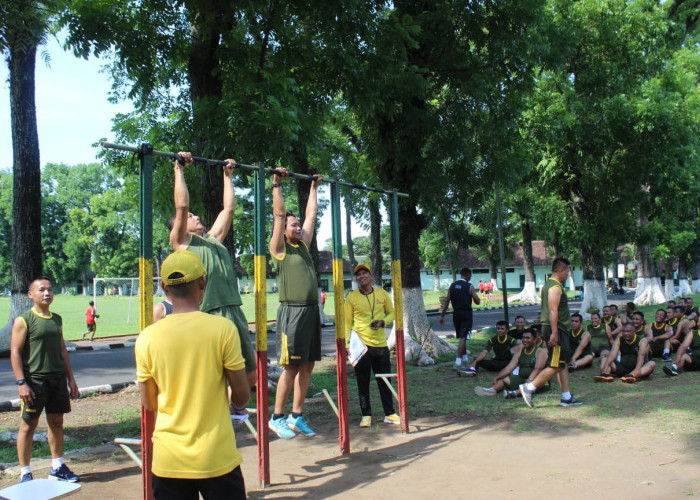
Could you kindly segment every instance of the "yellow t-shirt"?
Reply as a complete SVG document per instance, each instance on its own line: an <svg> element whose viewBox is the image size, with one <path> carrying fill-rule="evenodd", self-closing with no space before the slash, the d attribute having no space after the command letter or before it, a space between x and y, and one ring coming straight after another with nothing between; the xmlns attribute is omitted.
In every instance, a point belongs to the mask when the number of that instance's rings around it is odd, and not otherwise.
<svg viewBox="0 0 700 500"><path fill-rule="evenodd" d="M161 477L191 479L218 477L231 471L242 462L242 456L237 449L229 412L226 380L224 368L234 371L244 369L239 336L233 323L225 318L200 312L171 314L142 331L135 344L137 376L140 383L153 378L158 388L158 407L153 439L153 473Z"/></svg>
<svg viewBox="0 0 700 500"><path fill-rule="evenodd" d="M380 288L373 288L372 293L365 295L358 288L347 295L345 303L345 334L346 342L349 341L350 330L354 329L364 344L371 347L383 347L387 345L384 328L374 330L369 327L373 320L383 320L387 326L394 320L394 310L391 298L387 292Z"/></svg>

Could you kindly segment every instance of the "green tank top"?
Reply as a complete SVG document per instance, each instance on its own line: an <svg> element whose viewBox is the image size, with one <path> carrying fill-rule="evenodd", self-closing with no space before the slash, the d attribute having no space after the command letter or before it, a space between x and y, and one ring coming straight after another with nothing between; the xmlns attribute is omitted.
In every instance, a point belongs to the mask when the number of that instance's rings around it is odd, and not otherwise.
<svg viewBox="0 0 700 500"><path fill-rule="evenodd" d="M524 378L528 378L531 374L536 364L536 357L540 347L534 346L529 354L527 352L523 347L518 361L519 371L518 375Z"/></svg>
<svg viewBox="0 0 700 500"><path fill-rule="evenodd" d="M32 378L41 379L65 376L66 368L62 354L62 318L58 315L51 312L49 317L42 316L32 309L21 315L27 328L27 335L22 352L22 361L25 378Z"/></svg>
<svg viewBox="0 0 700 500"><path fill-rule="evenodd" d="M570 346L573 352L580 344L581 339L583 331L582 327L577 330L578 331L571 330L571 341Z"/></svg>
<svg viewBox="0 0 700 500"><path fill-rule="evenodd" d="M315 268L309 251L304 241L300 241L298 245L294 245L285 241L285 253L282 259L276 259L279 278L279 302L313 305L318 305L318 289Z"/></svg>
<svg viewBox="0 0 700 500"><path fill-rule="evenodd" d="M595 336L607 338L606 327L605 323L601 323L598 327L594 327L591 323L587 326L587 330L591 335L593 337Z"/></svg>
<svg viewBox="0 0 700 500"><path fill-rule="evenodd" d="M655 322L651 324L650 328L652 332L652 337L655 338L664 335L666 332L667 326L666 322L662 323L661 327L657 327Z"/></svg>
<svg viewBox="0 0 700 500"><path fill-rule="evenodd" d="M238 283L232 259L230 254L224 245L211 235L203 238L193 234L187 249L197 255L202 261L207 272L206 278L207 282L203 299L199 310L206 312L222 307L232 305L241 306L242 302L238 289Z"/></svg>
<svg viewBox="0 0 700 500"><path fill-rule="evenodd" d="M619 336L620 347L619 351L621 356L633 355L637 355L639 351L639 346L641 342L644 337L636 334L634 336L630 342Z"/></svg>
<svg viewBox="0 0 700 500"><path fill-rule="evenodd" d="M566 291L558 281L553 278L549 278L542 288L541 295L541 321L543 325L551 326L549 318L548 294L549 290L555 287L559 287L561 290L561 296L558 308L558 328L568 331L571 329L570 318L570 313L568 305L568 300Z"/></svg>

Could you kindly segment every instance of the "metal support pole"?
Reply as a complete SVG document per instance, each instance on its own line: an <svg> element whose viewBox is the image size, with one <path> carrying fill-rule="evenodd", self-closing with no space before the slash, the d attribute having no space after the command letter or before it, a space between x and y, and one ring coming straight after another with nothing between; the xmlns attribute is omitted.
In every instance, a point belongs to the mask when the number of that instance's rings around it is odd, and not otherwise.
<svg viewBox="0 0 700 500"><path fill-rule="evenodd" d="M153 293L153 247L152 243L153 225L153 205L152 201L153 185L153 165L152 146L144 142L139 149L140 168L139 187L140 241L139 254L140 329L144 329L152 323ZM152 446L152 437L155 424L155 413L141 407L141 444L142 476L143 496L144 500L153 500L153 494L151 470L153 453Z"/></svg>
<svg viewBox="0 0 700 500"><path fill-rule="evenodd" d="M401 429L403 433L409 433L409 418L407 404L407 390L405 366L405 349L404 344L402 290L400 247L399 230L398 205L398 193L394 192L391 199L390 222L391 233L392 273L392 282L394 294L395 323L396 339L396 355L398 382L398 391L399 411L401 422Z"/></svg>
<svg viewBox="0 0 700 500"><path fill-rule="evenodd" d="M332 182L331 187L331 206L333 250L333 275L335 302L336 363L339 415L339 441L341 453L348 454L350 449L348 402L347 383L347 359L345 334L344 307L344 285L343 280L344 276L342 250L340 187L338 182Z"/></svg>
<svg viewBox="0 0 700 500"><path fill-rule="evenodd" d="M500 188L497 183L496 186L497 218L499 243L500 263L502 275L502 285L504 313L504 320L509 324L508 302L507 295L507 285L506 270L504 262L504 245L502 225L502 216L500 192Z"/></svg>
<svg viewBox="0 0 700 500"><path fill-rule="evenodd" d="M254 175L255 186L254 191L255 252L254 261L255 322L256 361L257 365L256 398L256 420L258 432L258 460L259 484L264 487L270 485L269 443L269 435L268 420L269 416L268 393L268 373L267 368L268 358L267 329L266 274L267 270L266 259L265 236L265 174L262 162Z"/></svg>

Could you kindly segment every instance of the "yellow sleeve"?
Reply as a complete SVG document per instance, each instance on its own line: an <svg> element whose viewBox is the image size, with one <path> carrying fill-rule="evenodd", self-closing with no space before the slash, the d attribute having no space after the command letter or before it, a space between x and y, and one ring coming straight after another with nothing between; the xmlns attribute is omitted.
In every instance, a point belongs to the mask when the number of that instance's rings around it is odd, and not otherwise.
<svg viewBox="0 0 700 500"><path fill-rule="evenodd" d="M384 293L385 297L384 304L384 311L385 315L384 319L385 325L387 325L394 321L395 317L394 311L394 307L392 302L391 297L385 290Z"/></svg>
<svg viewBox="0 0 700 500"><path fill-rule="evenodd" d="M223 357L223 364L225 368L232 371L241 370L245 368L245 363L242 354L239 335L236 326L230 321L226 319L224 329L222 333Z"/></svg>
<svg viewBox="0 0 700 500"><path fill-rule="evenodd" d="M344 334L345 334L346 347L349 347L350 331L352 328L354 317L354 308L352 302L352 291L346 297L344 306L345 322Z"/></svg>

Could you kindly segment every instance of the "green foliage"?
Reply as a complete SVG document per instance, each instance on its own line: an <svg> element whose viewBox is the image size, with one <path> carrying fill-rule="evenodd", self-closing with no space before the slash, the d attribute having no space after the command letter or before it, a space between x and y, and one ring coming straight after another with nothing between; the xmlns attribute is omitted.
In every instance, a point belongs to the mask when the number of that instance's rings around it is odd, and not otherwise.
<svg viewBox="0 0 700 500"><path fill-rule="evenodd" d="M9 287L11 279L10 273L11 265L10 239L12 220L12 174L6 171L0 170L0 233L6 237L0 238L0 288L5 287Z"/></svg>

